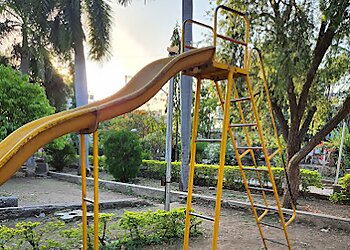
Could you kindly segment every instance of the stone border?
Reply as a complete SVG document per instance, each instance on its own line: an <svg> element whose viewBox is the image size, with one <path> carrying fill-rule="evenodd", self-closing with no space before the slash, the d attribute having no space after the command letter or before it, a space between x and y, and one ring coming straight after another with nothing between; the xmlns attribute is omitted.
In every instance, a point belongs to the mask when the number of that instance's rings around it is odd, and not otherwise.
<svg viewBox="0 0 350 250"><path fill-rule="evenodd" d="M111 181L101 180L100 178L99 183L100 187L130 195L142 196L151 198L164 200L164 189L157 188ZM341 229L348 231L350 231L350 219L321 214L319 214L303 211L298 211L297 214L296 222L301 223L305 223L325 228L330 227ZM236 209L244 211L250 211L251 207L250 203L231 200L222 200L222 207ZM57 179L58 179L78 184L81 184L81 177L79 176L69 174L52 172L50 170L49 175ZM215 205L215 197L193 194L193 200L198 202L209 203ZM178 191L171 191L171 201L181 201L186 200L187 193ZM87 185L93 185L93 178L87 178ZM285 213L290 215L292 214L292 210L284 209ZM270 207L271 210L277 211L276 207Z"/></svg>
<svg viewBox="0 0 350 250"><path fill-rule="evenodd" d="M68 210L81 209L81 203L76 203L74 204L62 204L46 205L30 206L16 207L0 208L0 220L12 219L16 218L33 217L35 216L40 217L41 212L42 213L48 214L63 210ZM101 210L104 209L121 208L143 206L148 206L152 204L144 200L136 198L127 198L125 199L121 199L114 201L100 202L99 207ZM93 208L93 204L88 204L88 208L91 209Z"/></svg>

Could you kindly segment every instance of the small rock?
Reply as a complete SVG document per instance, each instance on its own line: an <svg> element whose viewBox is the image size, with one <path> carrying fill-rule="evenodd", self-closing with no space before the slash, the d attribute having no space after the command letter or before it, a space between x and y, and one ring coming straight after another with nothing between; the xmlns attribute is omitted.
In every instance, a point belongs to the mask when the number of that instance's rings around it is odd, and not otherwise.
<svg viewBox="0 0 350 250"><path fill-rule="evenodd" d="M46 217L45 213L41 212L38 217L41 218L45 218Z"/></svg>
<svg viewBox="0 0 350 250"><path fill-rule="evenodd" d="M209 190L215 190L217 188L213 187L209 187Z"/></svg>
<svg viewBox="0 0 350 250"><path fill-rule="evenodd" d="M328 228L323 228L319 231L324 232L329 232L330 229Z"/></svg>

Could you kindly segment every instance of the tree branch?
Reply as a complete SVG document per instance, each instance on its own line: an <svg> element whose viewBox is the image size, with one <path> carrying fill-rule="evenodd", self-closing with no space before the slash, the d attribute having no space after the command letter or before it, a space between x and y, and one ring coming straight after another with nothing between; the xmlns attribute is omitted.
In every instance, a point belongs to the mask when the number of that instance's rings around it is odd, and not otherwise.
<svg viewBox="0 0 350 250"><path fill-rule="evenodd" d="M298 109L296 97L294 90L294 86L293 79L290 77L288 77L287 82L287 88L288 98L290 106L291 120L293 121L296 119L297 115L297 107ZM298 123L296 127L299 127L299 123Z"/></svg>
<svg viewBox="0 0 350 250"><path fill-rule="evenodd" d="M309 111L305 120L301 127L300 131L299 132L299 138L303 138L307 132L311 122L314 115L317 110L317 107L315 106L313 107L309 110Z"/></svg>
<svg viewBox="0 0 350 250"><path fill-rule="evenodd" d="M327 30L323 33L322 29L325 29L324 25L321 25L318 39L316 40L318 41L314 50L312 62L308 72L306 78L304 85L303 85L298 104L298 119L300 123L300 119L301 120L305 110L310 89L314 79L319 66L326 52L330 46L335 35L336 30L343 15L346 7L335 14L330 20Z"/></svg>
<svg viewBox="0 0 350 250"><path fill-rule="evenodd" d="M324 139L326 135L330 133L350 112L350 93L346 98L341 109L339 111L318 133L313 137L311 139L302 149L291 158L289 164L296 164L300 162L310 151Z"/></svg>
<svg viewBox="0 0 350 250"><path fill-rule="evenodd" d="M271 104L274 111L279 124L281 126L281 130L284 141L287 142L289 130L289 127L287 121L284 117L281 107L273 100L271 100Z"/></svg>

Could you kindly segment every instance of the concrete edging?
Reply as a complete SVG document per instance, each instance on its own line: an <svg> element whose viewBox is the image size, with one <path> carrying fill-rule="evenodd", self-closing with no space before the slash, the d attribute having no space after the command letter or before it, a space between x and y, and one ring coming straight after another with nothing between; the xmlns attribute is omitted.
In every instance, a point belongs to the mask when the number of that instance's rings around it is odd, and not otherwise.
<svg viewBox="0 0 350 250"><path fill-rule="evenodd" d="M164 199L164 189L124 183L119 182L102 180L100 178L99 182L99 186L111 190L131 195L142 196L158 199ZM333 216L302 211L298 211L296 221L298 223L305 223L325 228L330 227L350 231L350 219ZM231 200L222 200L222 207L228 208L232 208L244 211L250 211L251 207L250 203ZM81 177L79 176L69 174L52 172L50 170L49 175L57 179L58 179L78 184L81 184ZM193 194L193 201L215 204L215 197ZM178 191L171 191L171 201L178 201L185 200L187 196L187 193ZM93 185L93 178L87 178L87 185ZM284 209L285 214L292 214L292 210ZM273 207L270 207L271 210L277 210Z"/></svg>
<svg viewBox="0 0 350 250"><path fill-rule="evenodd" d="M66 210L81 209L81 203L77 203L73 204L65 204L43 205L32 206L14 207L0 208L0 220L12 219L17 218L32 217L36 216L40 217L41 213L49 214L57 211ZM150 203L144 200L136 198L129 198L125 199L120 199L115 201L99 202L99 209L124 208L128 207L147 206L151 205ZM88 208L91 209L93 208L93 204L87 204Z"/></svg>

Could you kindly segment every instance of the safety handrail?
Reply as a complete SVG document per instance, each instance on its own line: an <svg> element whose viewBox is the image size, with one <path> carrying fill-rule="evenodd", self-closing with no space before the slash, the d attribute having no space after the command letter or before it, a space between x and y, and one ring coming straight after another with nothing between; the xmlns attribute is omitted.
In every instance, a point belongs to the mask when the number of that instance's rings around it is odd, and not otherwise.
<svg viewBox="0 0 350 250"><path fill-rule="evenodd" d="M181 42L182 46L181 50L183 54L185 52L185 48L190 49L195 49L197 48L190 45L186 45L185 42L185 34L186 24L188 23L192 23L201 26L210 30L213 32L213 28L210 26L194 20L192 19L187 19L183 22L182 31L182 40Z"/></svg>
<svg viewBox="0 0 350 250"><path fill-rule="evenodd" d="M224 5L220 5L216 7L214 17L214 28L213 32L214 32L213 46L216 47L217 45L217 38L219 38L230 41L237 44L242 45L245 47L244 58L244 64L243 69L247 69L248 50L249 32L249 21L247 15L244 13L233 9ZM245 41L241 41L231 38L225 36L217 33L218 27L218 13L220 9L227 10L225 11L231 12L243 18L245 23Z"/></svg>

